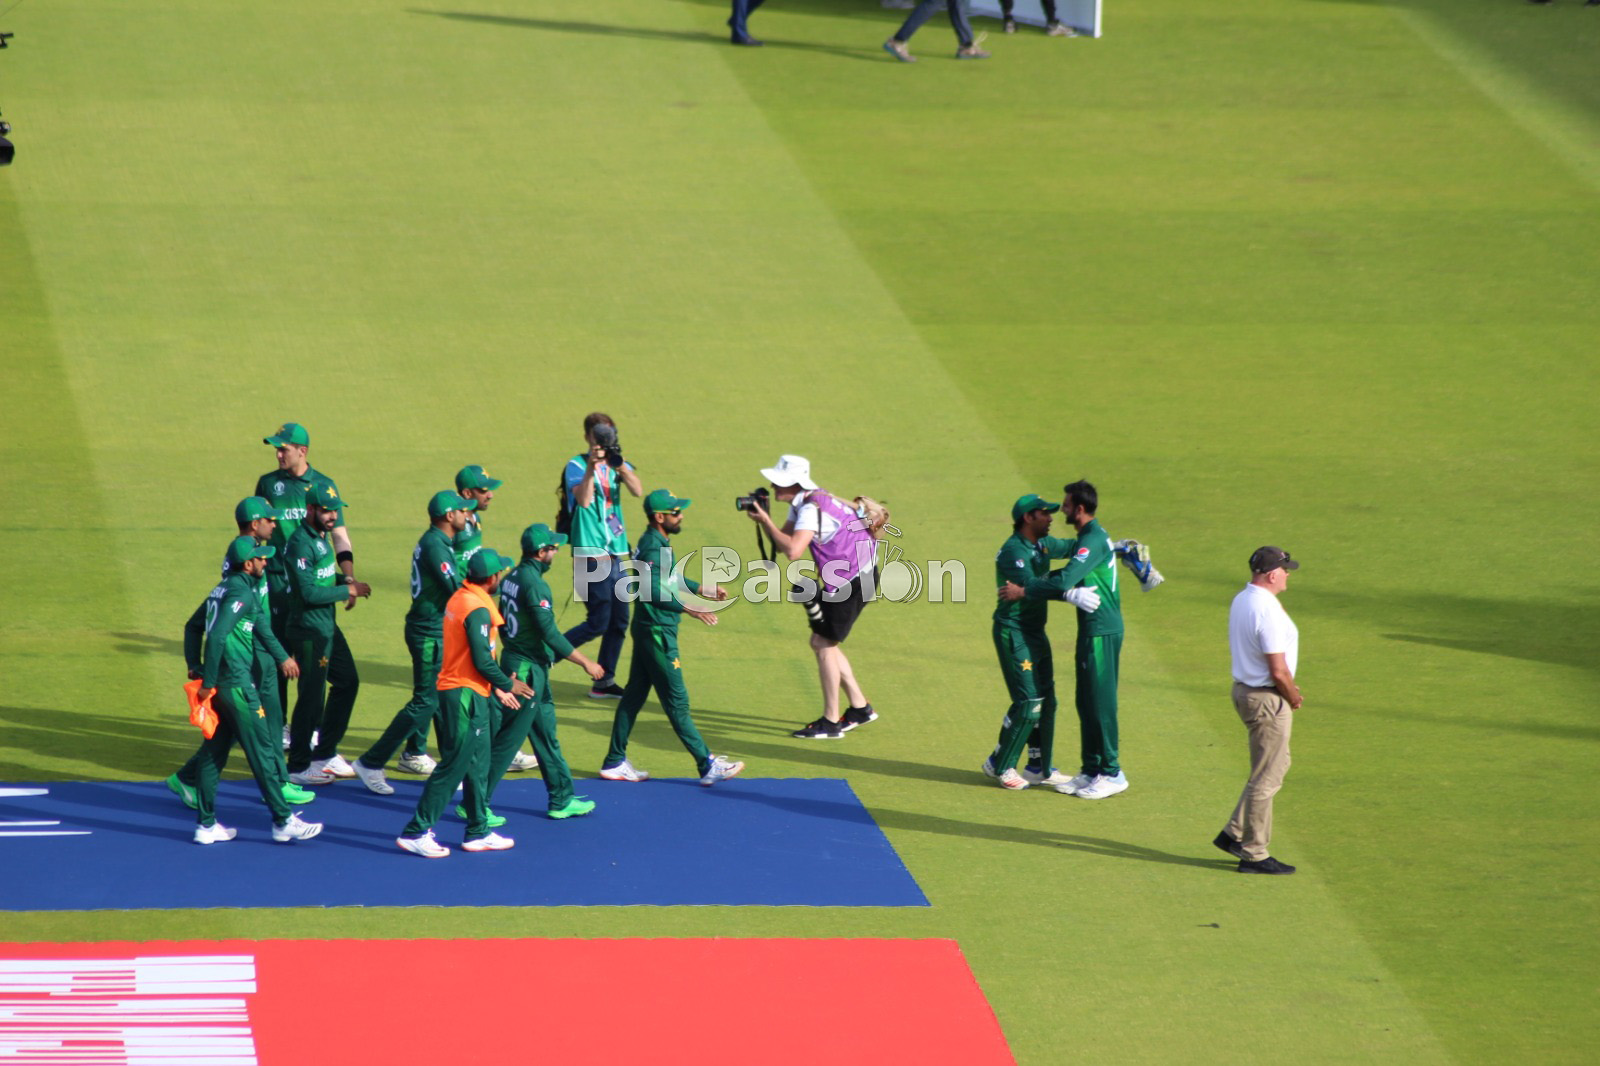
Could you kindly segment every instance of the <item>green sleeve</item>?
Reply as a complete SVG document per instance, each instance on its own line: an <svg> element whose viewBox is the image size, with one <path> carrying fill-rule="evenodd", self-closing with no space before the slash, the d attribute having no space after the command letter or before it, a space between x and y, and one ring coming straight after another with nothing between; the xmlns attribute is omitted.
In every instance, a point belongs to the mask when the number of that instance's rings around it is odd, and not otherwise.
<svg viewBox="0 0 1600 1066"><path fill-rule="evenodd" d="M464 621L465 633L474 665L482 676L498 690L511 690L512 683L493 657L491 636L492 616L487 608L479 607L470 612Z"/></svg>
<svg viewBox="0 0 1600 1066"><path fill-rule="evenodd" d="M202 650L204 634L204 620L206 605L210 597L195 609L185 625L183 642L185 663L188 671L193 672L200 670L202 666Z"/></svg>
<svg viewBox="0 0 1600 1066"><path fill-rule="evenodd" d="M1038 546L1047 557L1053 559L1061 559L1070 557L1077 547L1077 540L1073 538L1056 538L1047 536L1040 539Z"/></svg>
<svg viewBox="0 0 1600 1066"><path fill-rule="evenodd" d="M1091 541L1087 546L1087 553L1074 558L1068 565L1044 577L1031 580L1025 587L1027 599L1059 599L1069 590L1077 586L1089 572L1112 557L1112 550L1108 541L1102 539L1097 542Z"/></svg>
<svg viewBox="0 0 1600 1066"><path fill-rule="evenodd" d="M316 563L314 558L308 557L291 542L287 547L292 551L286 562L287 570L299 598L306 606L325 606L341 603L349 598L348 589L337 583L325 587L316 583Z"/></svg>
<svg viewBox="0 0 1600 1066"><path fill-rule="evenodd" d="M290 658L289 654L278 640L272 628L269 612L261 606L258 599L256 605L255 633L276 664L282 664Z"/></svg>
<svg viewBox="0 0 1600 1066"><path fill-rule="evenodd" d="M559 658L566 659L574 653L575 649L556 624L553 608L549 606L541 606L541 602L547 604L551 602L550 589L525 586L520 592L524 614L533 618L541 639Z"/></svg>
<svg viewBox="0 0 1600 1066"><path fill-rule="evenodd" d="M655 610L682 614L684 607L671 592L671 552L668 543L651 544L639 561L646 564L649 576L644 592L649 603Z"/></svg>
<svg viewBox="0 0 1600 1066"><path fill-rule="evenodd" d="M219 600L214 619L205 637L202 670L202 687L209 689L216 689L227 640L240 621L251 614L251 606L248 601L236 595L226 595ZM202 604L203 612L207 604Z"/></svg>

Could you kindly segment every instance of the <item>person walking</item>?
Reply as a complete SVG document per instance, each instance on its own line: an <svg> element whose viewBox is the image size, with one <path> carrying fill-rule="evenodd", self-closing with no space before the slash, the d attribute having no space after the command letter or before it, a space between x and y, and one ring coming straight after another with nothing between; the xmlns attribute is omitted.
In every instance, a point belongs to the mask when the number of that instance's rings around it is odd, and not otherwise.
<svg viewBox="0 0 1600 1066"><path fill-rule="evenodd" d="M911 63L917 61L908 49L908 41L942 5L946 8L959 45L955 58L959 60L989 59L990 53L980 47L982 38L974 36L968 13L968 0L921 0L893 36L883 43L883 49L900 62Z"/></svg>
<svg viewBox="0 0 1600 1066"><path fill-rule="evenodd" d="M588 695L595 699L619 699L623 692L614 675L629 628L630 609L622 573L630 552L621 500L622 488L636 497L642 495L642 485L632 464L622 460L615 421L605 412L592 412L584 418L583 428L587 451L570 458L563 472L563 485L571 521L570 543L573 557L573 578L576 598L585 605L586 620L564 632L565 639L576 648L598 637L601 641L596 658L605 671L604 677L592 685Z"/></svg>
<svg viewBox="0 0 1600 1066"><path fill-rule="evenodd" d="M703 786L710 786L740 773L745 765L710 753L691 716L688 694L683 682L677 636L680 616L686 613L708 625L717 625L718 615L685 607L679 598L679 587L709 600L724 600L728 594L713 584L702 585L678 575L669 537L681 531L682 513L693 501L676 497L666 489L656 489L645 498L644 509L649 528L640 538L636 556L642 570L640 598L631 628L633 648L629 679L614 717L610 746L599 775L606 780L636 782L648 781L649 773L633 766L627 756L627 744L639 712L653 687L677 737L694 759Z"/></svg>
<svg viewBox="0 0 1600 1066"><path fill-rule="evenodd" d="M413 817L395 841L402 849L426 858L446 858L451 849L438 843L432 830L458 785L465 785L463 810L467 823L462 849L471 852L508 850L514 846L514 840L492 831L485 793L494 716L489 703L490 693L505 711L516 711L519 700L533 695L527 683L506 677L495 660L496 634L504 621L493 598L509 561L487 546L481 548L467 565L465 582L454 592L447 603L442 624L443 659L437 684L438 700L435 723L441 750L439 765L426 781Z"/></svg>
<svg viewBox="0 0 1600 1066"><path fill-rule="evenodd" d="M1212 843L1239 860L1238 873L1292 875L1296 869L1269 854L1274 799L1290 765L1290 738L1294 711L1302 706L1302 695L1296 681L1299 632L1278 599L1287 587L1289 574L1300 567L1288 552L1274 546L1263 546L1250 556L1251 581L1232 601L1229 616L1229 637L1232 666L1232 702L1248 732L1252 771L1229 821Z"/></svg>
<svg viewBox="0 0 1600 1066"><path fill-rule="evenodd" d="M203 605L205 619L199 702L210 700L217 715L216 731L202 743L198 761L195 843L207 845L233 840L237 832L217 821L215 802L220 775L236 740L242 746L262 799L271 813L273 840L284 843L313 838L322 831L322 824L304 822L290 809L273 770L277 737L269 734L255 685L256 643L254 631L259 615L258 582L274 549L246 535L233 539L225 556L231 573L211 591Z"/></svg>

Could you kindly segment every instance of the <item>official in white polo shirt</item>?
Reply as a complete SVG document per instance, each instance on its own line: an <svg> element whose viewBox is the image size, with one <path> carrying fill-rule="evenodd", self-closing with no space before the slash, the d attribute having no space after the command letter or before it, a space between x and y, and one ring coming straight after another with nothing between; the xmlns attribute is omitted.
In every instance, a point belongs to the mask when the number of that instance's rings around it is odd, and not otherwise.
<svg viewBox="0 0 1600 1066"><path fill-rule="evenodd" d="M1238 873L1293 874L1296 868L1269 856L1273 800L1291 763L1289 750L1293 711L1301 707L1302 695L1295 681L1298 655L1298 630L1278 600L1287 586L1289 573L1300 565L1279 547L1263 546L1250 556L1251 582L1233 599L1229 619L1234 705L1249 733L1252 772L1229 822L1214 840L1215 846L1239 858Z"/></svg>

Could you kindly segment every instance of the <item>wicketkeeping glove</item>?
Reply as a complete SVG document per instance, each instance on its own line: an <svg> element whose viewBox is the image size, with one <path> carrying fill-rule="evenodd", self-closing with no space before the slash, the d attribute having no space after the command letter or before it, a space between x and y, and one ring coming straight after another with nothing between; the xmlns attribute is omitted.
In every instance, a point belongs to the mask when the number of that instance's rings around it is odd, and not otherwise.
<svg viewBox="0 0 1600 1066"><path fill-rule="evenodd" d="M1100 605L1101 601L1099 595L1090 587L1077 587L1064 592L1063 599L1086 613L1094 613Z"/></svg>
<svg viewBox="0 0 1600 1066"><path fill-rule="evenodd" d="M1151 565L1149 547L1136 540L1115 541L1113 545L1115 553L1122 563L1128 567L1140 583L1142 591L1148 592L1164 581L1164 577Z"/></svg>

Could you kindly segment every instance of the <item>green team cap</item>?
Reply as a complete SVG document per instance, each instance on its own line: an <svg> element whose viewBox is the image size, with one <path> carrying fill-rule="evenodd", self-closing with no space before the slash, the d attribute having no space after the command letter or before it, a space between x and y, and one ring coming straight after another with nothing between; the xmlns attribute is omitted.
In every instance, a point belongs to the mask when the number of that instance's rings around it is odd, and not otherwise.
<svg viewBox="0 0 1600 1066"><path fill-rule="evenodd" d="M1047 501L1039 495L1030 493L1018 499L1012 509L1013 521L1019 521L1027 514L1035 510L1043 510L1050 513L1059 512L1060 504Z"/></svg>
<svg viewBox="0 0 1600 1066"><path fill-rule="evenodd" d="M686 498L677 498L667 489L662 488L654 490L647 495L644 501L644 509L647 514L657 514L687 508L693 501Z"/></svg>
<svg viewBox="0 0 1600 1066"><path fill-rule="evenodd" d="M502 480L491 477L482 465L468 465L458 472L455 479L457 491L462 492L468 489L498 490L504 484Z"/></svg>
<svg viewBox="0 0 1600 1066"><path fill-rule="evenodd" d="M524 556L530 556L547 547L565 545L568 541L567 535L556 533L543 523L536 523L528 527L521 535L521 546Z"/></svg>
<svg viewBox="0 0 1600 1066"><path fill-rule="evenodd" d="M309 436L304 427L298 423L284 423L273 435L264 438L264 443L276 447L280 447L286 445L309 446Z"/></svg>
<svg viewBox="0 0 1600 1066"><path fill-rule="evenodd" d="M346 503L339 495L335 487L331 482L324 480L318 480L312 487L306 498L307 506L315 506L325 510L339 511L346 507Z"/></svg>
<svg viewBox="0 0 1600 1066"><path fill-rule="evenodd" d="M485 547L473 554L466 566L468 577L477 580L484 580L512 566L512 561L500 555L492 549Z"/></svg>
<svg viewBox="0 0 1600 1066"><path fill-rule="evenodd" d="M428 503L428 514L435 519L442 518L449 512L455 510L464 510L471 511L476 509L477 505L476 501L465 498L453 491L444 490L435 494Z"/></svg>
<svg viewBox="0 0 1600 1066"><path fill-rule="evenodd" d="M252 496L243 500L237 505L234 513L236 523L243 524L266 518L278 520L278 512L269 501L262 497Z"/></svg>
<svg viewBox="0 0 1600 1066"><path fill-rule="evenodd" d="M228 562L233 566L240 566L248 560L258 558L271 558L275 553L275 549L272 545L258 544L253 537L241 536L232 540L226 554Z"/></svg>

